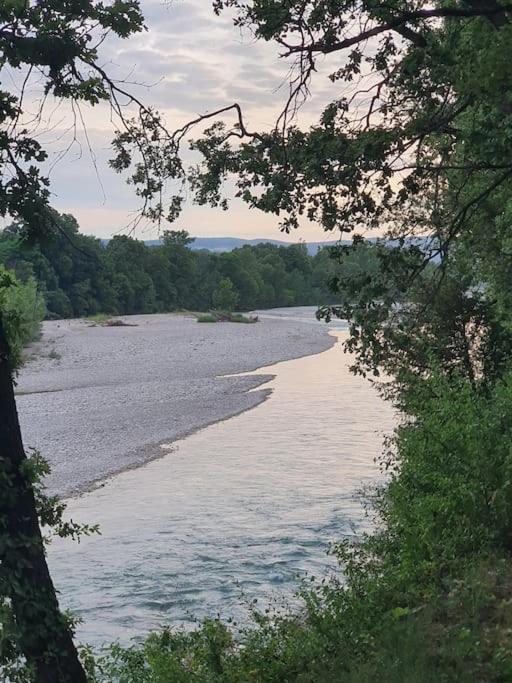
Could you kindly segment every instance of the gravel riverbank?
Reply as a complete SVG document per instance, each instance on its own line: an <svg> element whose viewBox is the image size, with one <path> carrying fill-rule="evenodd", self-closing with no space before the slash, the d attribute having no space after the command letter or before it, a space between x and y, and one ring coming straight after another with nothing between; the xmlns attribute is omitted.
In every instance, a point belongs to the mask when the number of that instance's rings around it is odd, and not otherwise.
<svg viewBox="0 0 512 683"><path fill-rule="evenodd" d="M130 326L104 327L82 320L44 322L43 339L30 349L31 356L20 373L17 391L18 408L26 447L37 447L52 466L52 472L47 480L49 491L65 496L73 495L118 472L144 463L162 454L160 443L168 443L200 428L253 407L266 398L268 390L256 388L270 378L263 376L227 377L281 361L324 351L334 343L326 327L302 321L313 316L313 309L290 309L290 316L262 316L259 323L252 325L226 323L198 324L193 316L172 314L122 317Z"/></svg>

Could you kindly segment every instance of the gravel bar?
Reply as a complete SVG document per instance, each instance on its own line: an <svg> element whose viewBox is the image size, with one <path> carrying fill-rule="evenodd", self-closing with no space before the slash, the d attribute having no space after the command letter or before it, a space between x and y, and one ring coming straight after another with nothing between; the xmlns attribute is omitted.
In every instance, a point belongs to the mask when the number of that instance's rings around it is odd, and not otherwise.
<svg viewBox="0 0 512 683"><path fill-rule="evenodd" d="M42 340L28 349L29 357L18 378L17 402L26 447L39 449L53 469L46 482L49 492L67 497L91 488L106 478L126 469L138 466L163 454L161 444L171 442L214 422L225 419L255 406L268 396L269 389L255 389L272 376L232 376L282 361L328 350L334 342L325 326L305 322L305 316L312 318L312 310L297 309L297 318L263 312L259 323L250 325L230 323L200 324L190 315L166 314L122 316L126 326L104 326L84 320L49 321L44 323Z"/></svg>

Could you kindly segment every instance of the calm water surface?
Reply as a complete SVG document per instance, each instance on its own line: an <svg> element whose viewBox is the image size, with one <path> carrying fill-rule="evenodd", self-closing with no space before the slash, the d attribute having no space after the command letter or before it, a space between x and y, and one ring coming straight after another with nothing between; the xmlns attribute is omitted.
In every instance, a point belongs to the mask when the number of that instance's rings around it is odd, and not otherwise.
<svg viewBox="0 0 512 683"><path fill-rule="evenodd" d="M51 545L49 556L52 571L61 595L61 603L85 619L78 632L82 640L97 645L117 639L127 642L165 624L185 623L204 615L244 618L244 602L257 598L262 605L276 596L290 597L307 571L318 576L334 570L333 561L325 554L330 542L359 533L366 523L358 492L364 485L375 481L380 472L373 459L380 454L382 435L393 427L393 413L366 381L350 375L340 341L346 332L331 331L339 340L330 351L258 370L256 374L275 374L270 398L252 410L209 427L172 445L163 446L166 456L143 467L119 475L95 491L69 501L68 511L74 520L101 524L102 536L85 539L78 545L60 540Z"/></svg>

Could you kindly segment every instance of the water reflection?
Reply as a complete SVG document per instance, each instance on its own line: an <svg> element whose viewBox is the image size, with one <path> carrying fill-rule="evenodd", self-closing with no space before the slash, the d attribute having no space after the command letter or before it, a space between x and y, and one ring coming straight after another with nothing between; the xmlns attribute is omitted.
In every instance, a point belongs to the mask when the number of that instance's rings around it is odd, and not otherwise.
<svg viewBox="0 0 512 683"><path fill-rule="evenodd" d="M339 342L327 352L261 369L256 374L277 374L270 384L272 397L252 410L207 428L177 443L162 459L119 475L101 488L69 502L69 511L75 520L101 523L102 536L84 540L80 545L58 541L50 548L50 564L64 604L85 619L78 632L82 640L96 644L120 638L125 641L168 623L182 623L205 614L241 617L240 593L264 602L276 590L281 595L292 595L299 574L328 572L331 560L324 554L329 542L357 532L365 522L356 490L379 475L374 459L381 450L382 433L392 428L393 414L367 382L348 373L346 357ZM338 340L347 333L335 331Z"/></svg>

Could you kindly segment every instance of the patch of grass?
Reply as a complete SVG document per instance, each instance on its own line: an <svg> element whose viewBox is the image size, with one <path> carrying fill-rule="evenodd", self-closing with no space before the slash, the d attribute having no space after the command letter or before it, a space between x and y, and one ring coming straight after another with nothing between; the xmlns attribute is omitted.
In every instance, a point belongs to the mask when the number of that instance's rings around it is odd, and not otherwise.
<svg viewBox="0 0 512 683"><path fill-rule="evenodd" d="M107 315L108 314L99 313L86 319L90 326L115 327L119 327L138 326L134 323L129 323L125 321L120 318L113 318Z"/></svg>
<svg viewBox="0 0 512 683"><path fill-rule="evenodd" d="M256 316L245 316L241 314L230 314L229 322L243 323L248 324L252 324L258 322L258 317Z"/></svg>
<svg viewBox="0 0 512 683"><path fill-rule="evenodd" d="M199 314L197 317L197 322L202 323L214 323L218 322L217 318L213 315L211 314Z"/></svg>
<svg viewBox="0 0 512 683"><path fill-rule="evenodd" d="M87 322L98 324L104 323L109 320L111 320L111 316L105 313L98 313L91 316L88 316L86 319Z"/></svg>
<svg viewBox="0 0 512 683"><path fill-rule="evenodd" d="M243 314L223 311L211 311L208 313L197 315L197 322L205 323L226 322L249 324L252 324L258 322L258 316L244 316Z"/></svg>

